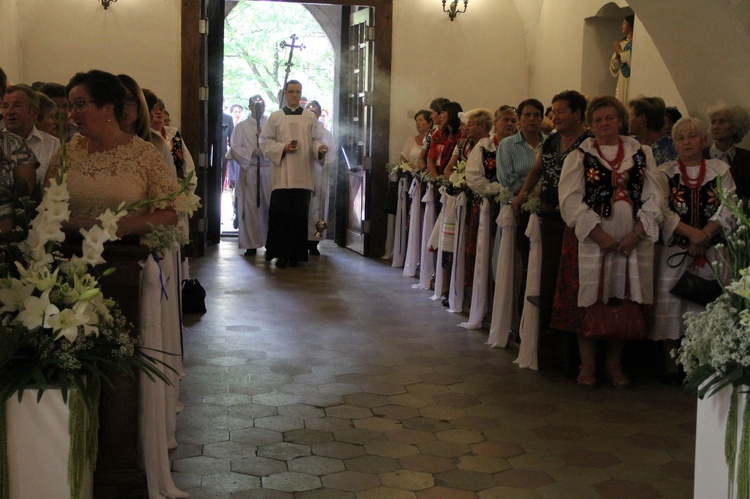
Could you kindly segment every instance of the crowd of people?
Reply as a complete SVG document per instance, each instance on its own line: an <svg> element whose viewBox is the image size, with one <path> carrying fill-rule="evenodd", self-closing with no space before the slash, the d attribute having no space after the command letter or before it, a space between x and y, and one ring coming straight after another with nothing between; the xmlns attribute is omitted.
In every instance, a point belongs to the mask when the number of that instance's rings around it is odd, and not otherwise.
<svg viewBox="0 0 750 499"><path fill-rule="evenodd" d="M539 263L529 261L529 250L541 226L536 214L561 218L565 228L559 243L549 242L540 249L545 258L559 258L549 328L577 334L580 357L577 385L590 390L597 385L597 344L603 343L604 374L609 384L621 389L631 385L620 361L626 341L613 333L598 341L588 332L587 318L597 303L611 307L633 301L644 316L648 338L660 342L664 353L663 382L679 387L683 377L672 354L685 330L683 314L702 310L706 305L676 295L673 288L686 272L710 281L727 278L714 263L722 261L720 241L731 232L736 221L720 200L736 195L745 200L750 194L750 151L738 147L750 128L748 113L739 106L720 103L707 109L708 125L702 119L682 115L658 97L637 96L624 103L612 95L589 98L571 89L553 96L547 115L555 127L550 135L543 133L544 106L538 99L526 99L516 107L503 105L493 113L483 108L463 112L460 104L441 97L414 115L417 134L406 139L398 164L392 166L391 187L399 190L398 197L420 192L401 207L387 206L391 221L386 252L397 268L412 260L406 252L416 246L421 274L432 274L436 298L456 313L464 309L451 298L470 290L471 327L481 327L485 310L491 314L490 344L504 346L505 327L520 333L523 351L522 314L530 308L524 295L532 279L539 294ZM420 227L433 227L430 236L396 220L421 220ZM420 194L433 192L434 199Z"/></svg>

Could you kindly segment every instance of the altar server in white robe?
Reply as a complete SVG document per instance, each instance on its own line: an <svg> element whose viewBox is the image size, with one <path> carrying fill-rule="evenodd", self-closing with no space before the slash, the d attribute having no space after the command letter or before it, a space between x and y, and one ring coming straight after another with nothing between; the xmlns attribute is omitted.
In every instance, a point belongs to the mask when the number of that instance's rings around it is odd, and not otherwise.
<svg viewBox="0 0 750 499"><path fill-rule="evenodd" d="M245 256L256 255L257 249L264 246L268 230L268 216L271 193L271 163L263 154L259 145L260 135L269 120L264 116L265 103L261 95L255 95L248 100L251 116L236 125L230 139L230 156L240 166L236 181L235 192L237 202L238 234L238 244L240 249L245 249Z"/></svg>
<svg viewBox="0 0 750 499"><path fill-rule="evenodd" d="M271 163L272 191L269 210L269 228L266 243L266 261L277 258L276 267L298 266L300 261L308 261L307 239L307 221L310 197L315 185L314 176L314 165L316 160L322 160L328 151L328 147L320 133L315 115L301 108L300 103L302 88L300 81L290 80L284 87L285 106L271 115L261 134L261 150Z"/></svg>
<svg viewBox="0 0 750 499"><path fill-rule="evenodd" d="M321 221L327 224L329 205L329 188L331 171L335 172L336 150L333 146L333 135L320 120L322 109L318 101L310 100L305 108L313 113L318 120L319 133L323 138L324 143L328 145L330 152L321 160L315 162L315 188L312 194L308 216L308 249L310 255L319 256L318 242L326 238L326 229L318 225Z"/></svg>

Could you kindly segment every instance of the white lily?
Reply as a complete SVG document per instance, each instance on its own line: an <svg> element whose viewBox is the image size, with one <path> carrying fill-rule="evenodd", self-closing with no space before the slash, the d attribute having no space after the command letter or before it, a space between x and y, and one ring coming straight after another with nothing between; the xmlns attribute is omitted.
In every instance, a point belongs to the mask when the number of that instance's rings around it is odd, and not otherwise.
<svg viewBox="0 0 750 499"><path fill-rule="evenodd" d="M49 295L49 291L45 291L41 297L30 296L25 299L23 305L23 309L14 320L14 322L22 324L28 329L34 329L42 326L46 327L50 327L49 322L49 318L60 311L55 305L50 303Z"/></svg>
<svg viewBox="0 0 750 499"><path fill-rule="evenodd" d="M21 307L25 300L31 296L34 290L34 284L25 284L17 279L10 279L9 283L4 280L2 284L8 284L8 286L0 288L0 302L4 305L0 310L0 314L18 311Z"/></svg>

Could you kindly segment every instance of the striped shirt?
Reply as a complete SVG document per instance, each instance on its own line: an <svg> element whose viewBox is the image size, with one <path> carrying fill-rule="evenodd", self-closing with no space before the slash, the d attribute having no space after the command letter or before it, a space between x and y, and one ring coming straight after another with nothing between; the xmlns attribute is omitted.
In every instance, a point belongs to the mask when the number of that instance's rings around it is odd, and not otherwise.
<svg viewBox="0 0 750 499"><path fill-rule="evenodd" d="M540 131L539 134L540 142L536 148L531 147L524 139L521 131L502 140L498 146L497 155L497 164L498 180L502 186L516 192L522 187L526 176L532 168L546 138Z"/></svg>

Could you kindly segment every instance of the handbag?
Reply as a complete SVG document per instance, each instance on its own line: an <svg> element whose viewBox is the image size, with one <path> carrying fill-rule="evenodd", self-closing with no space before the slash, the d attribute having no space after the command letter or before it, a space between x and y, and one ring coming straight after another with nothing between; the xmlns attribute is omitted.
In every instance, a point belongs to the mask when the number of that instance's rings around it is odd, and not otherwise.
<svg viewBox="0 0 750 499"><path fill-rule="evenodd" d="M205 313L207 310L205 304L206 291L197 279L187 279L183 281L182 290L182 310L183 314L194 313Z"/></svg>
<svg viewBox="0 0 750 499"><path fill-rule="evenodd" d="M723 292L722 287L718 280L710 280L699 276L690 271L690 267L687 267L677 282L670 290L671 294L678 297L700 305L704 307L718 298ZM667 260L667 265L671 268L679 267L684 259L687 255L687 251L670 256ZM674 265L670 262L671 258L679 256L682 257L678 264Z"/></svg>
<svg viewBox="0 0 750 499"><path fill-rule="evenodd" d="M645 320L640 304L626 298L622 299L612 298L606 304L602 301L604 270L604 258L599 282L598 299L596 303L586 308L582 323L581 334L588 339L617 340L639 340L645 338L647 332ZM629 295L629 284L626 265L626 278L625 296Z"/></svg>

